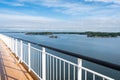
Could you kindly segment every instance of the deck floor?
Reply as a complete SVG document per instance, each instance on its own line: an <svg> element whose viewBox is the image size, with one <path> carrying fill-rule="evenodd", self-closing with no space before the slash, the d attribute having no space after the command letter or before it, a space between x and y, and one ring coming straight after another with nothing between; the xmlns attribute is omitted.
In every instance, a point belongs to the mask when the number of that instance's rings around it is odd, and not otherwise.
<svg viewBox="0 0 120 80"><path fill-rule="evenodd" d="M25 71L25 69L22 65L18 63L18 61L15 57L5 45L0 39L0 80L33 80L33 79L27 71L26 69Z"/></svg>

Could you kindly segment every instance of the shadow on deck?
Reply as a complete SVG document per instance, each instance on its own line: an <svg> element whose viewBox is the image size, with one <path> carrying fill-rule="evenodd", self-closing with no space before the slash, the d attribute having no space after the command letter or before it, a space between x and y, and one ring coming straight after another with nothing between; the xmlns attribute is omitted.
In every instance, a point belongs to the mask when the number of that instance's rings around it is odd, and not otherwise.
<svg viewBox="0 0 120 80"><path fill-rule="evenodd" d="M18 63L18 61L15 57L11 52L5 45L1 40L0 43L0 80L34 80L29 73L22 65Z"/></svg>

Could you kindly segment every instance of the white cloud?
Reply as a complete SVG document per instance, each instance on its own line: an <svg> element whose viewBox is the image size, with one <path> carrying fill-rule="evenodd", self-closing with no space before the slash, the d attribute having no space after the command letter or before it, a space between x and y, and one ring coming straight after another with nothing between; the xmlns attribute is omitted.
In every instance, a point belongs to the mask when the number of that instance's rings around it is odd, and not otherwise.
<svg viewBox="0 0 120 80"><path fill-rule="evenodd" d="M113 3L120 4L120 0L86 0L84 1L94 2L92 1L96 2L100 2Z"/></svg>
<svg viewBox="0 0 120 80"><path fill-rule="evenodd" d="M26 13L22 13L20 12L7 9L1 8L0 10L0 14L9 14L20 15L24 15Z"/></svg>
<svg viewBox="0 0 120 80"><path fill-rule="evenodd" d="M84 5L81 3L80 2L76 3L67 2L62 0L16 0L16 2L1 2L3 3L14 6L16 5L17 7L17 5L20 6L26 6L25 3L29 3L33 4L40 5L47 7L49 7L53 8L53 11L61 12L61 13L73 15L78 15L79 13L83 14L82 13L89 11L95 7L91 6Z"/></svg>
<svg viewBox="0 0 120 80"><path fill-rule="evenodd" d="M120 5L117 3L120 3L120 0L84 0L86 1L93 2L97 1L95 2L104 2L108 3L109 2L116 3L118 4L113 4L105 6L101 6L100 4L96 5L90 5L84 4L84 3L80 1L76 2L70 2L62 0L28 0L30 1L26 0L17 0L24 3L25 2L31 3L33 4L42 5L47 7L51 7L53 11L58 12L69 15L73 15L82 16L85 14L89 15L88 16L96 15L98 14L94 14L97 13L99 13L100 11L100 13L104 11L105 11L104 14L107 14L105 15L109 14L109 12L112 12L114 12L112 11L118 12L118 10L120 7ZM93 13L94 11L96 12L94 13ZM108 13L107 11L109 11Z"/></svg>
<svg viewBox="0 0 120 80"><path fill-rule="evenodd" d="M30 29L34 29L35 27L36 31L38 27L39 29L41 25L42 29L43 28L49 25L54 22L58 22L58 20L45 17L35 16L22 15L18 15L6 14L0 14L0 19L1 17L0 21L1 25L0 23L0 28L23 28L27 29L25 28Z"/></svg>
<svg viewBox="0 0 120 80"><path fill-rule="evenodd" d="M28 21L35 22L45 22L45 23L49 22L53 22L57 21L55 22L59 21L57 19L53 19L45 17L35 16L21 15L17 15L13 14L15 15L9 14L0 14L0 16L2 20L1 21L5 19L5 20L9 21L8 20L12 21L11 20L15 21L14 20L19 22L20 21L24 22L24 21L28 22L26 21L30 22Z"/></svg>
<svg viewBox="0 0 120 80"><path fill-rule="evenodd" d="M110 14L104 10L107 10L108 12L108 8L111 12L115 10L112 8L114 8L118 9L114 12L118 12L118 10L120 7L120 5L118 4L112 4L107 6L101 7L100 4L96 5L90 5L84 4L84 3L80 1L76 2L70 2L62 0L16 0L16 2L5 2L1 1L4 3L9 4L7 5L22 6L26 6L26 3L36 4L37 5L41 5L47 7L51 7L51 8L54 12L58 12L69 15L74 15L81 16L85 14L88 14L88 16L92 16L90 15L93 14L94 11L98 13L98 12L103 11L101 12L105 11L106 13L103 14ZM112 3L110 2L115 3L120 3L120 0L86 0L84 1L95 2L104 2L109 3L107 2Z"/></svg>
<svg viewBox="0 0 120 80"><path fill-rule="evenodd" d="M71 30L76 31L76 30L79 31L104 31L102 30L107 31L120 31L120 26L119 28L120 23L119 19L113 19L115 18L111 19L104 18L98 19L97 18L91 19L82 19L67 21L62 21L54 19L52 19L44 17L27 16L23 15L12 15L4 14L0 14L1 19L0 20L0 28L3 29L19 30L24 30L22 29L26 30L24 29L29 30L64 30L73 31Z"/></svg>
<svg viewBox="0 0 120 80"><path fill-rule="evenodd" d="M24 6L24 4L23 3L15 2L10 2L4 1L0 1L0 3L9 5L14 6Z"/></svg>
<svg viewBox="0 0 120 80"><path fill-rule="evenodd" d="M78 15L74 18L78 17L78 20L61 21L56 19L46 18L48 17L34 16L30 16L23 14L25 13L20 13L15 11L5 10L0 10L0 26L3 26L1 28L19 29L29 29L33 30L46 29L46 30L51 29L70 30L87 31L92 31L90 30L97 31L120 31L120 19L119 21L120 14L119 16L120 12L118 10L119 6L113 5L107 6L102 7L102 10L100 5L100 7L95 5L96 6L83 4L81 3L77 3L65 2L58 0L51 0L53 1L47 0L20 0L15 3L21 3L25 5L24 2L26 3L26 2L34 4L41 5L48 7L52 7L53 10L59 12L66 14L73 15ZM87 0L88 1L111 2L114 0L107 1L109 0ZM7 3L5 4L13 5L14 3L10 2L12 3ZM114 3L118 3L120 1L116 2L118 1L114 2ZM79 16L79 15L83 15L83 16ZM80 17L84 17L84 19L82 18ZM114 14L113 16L111 15ZM87 18L85 17L86 16L87 16ZM116 14L118 15L115 15ZM85 14L85 16L84 15Z"/></svg>
<svg viewBox="0 0 120 80"><path fill-rule="evenodd" d="M83 5L83 4L78 2L78 3L62 2L59 1L54 3L49 2L51 3L47 2L43 2L42 5L45 6L54 8L54 11L60 12L66 14L73 15L77 15L86 13L95 8L94 6Z"/></svg>

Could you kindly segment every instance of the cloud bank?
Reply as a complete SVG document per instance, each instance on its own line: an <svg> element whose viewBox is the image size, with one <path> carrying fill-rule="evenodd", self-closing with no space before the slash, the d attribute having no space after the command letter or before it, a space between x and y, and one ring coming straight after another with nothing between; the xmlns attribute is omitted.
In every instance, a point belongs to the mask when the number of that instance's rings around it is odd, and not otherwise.
<svg viewBox="0 0 120 80"><path fill-rule="evenodd" d="M81 1L73 0L69 0L69 3L68 0L17 0L15 1L1 0L0 4L9 5L10 7L0 9L0 28L3 29L8 29L27 30L65 30L88 31L120 31L120 10L119 12L120 6L120 0L85 0ZM44 8L49 12L44 14L50 14L53 16L49 17L45 17L40 14L42 12L38 9L36 9L37 6L37 8L41 7ZM54 16L58 16L58 14L59 14L66 17L67 16L71 17L69 19L62 17L60 19ZM38 14L36 15L28 14L33 12L31 11L34 10L33 13ZM19 8L19 10L13 9L15 8ZM25 10L21 10L25 8ZM50 10L51 12L48 11ZM28 11L25 11L26 10ZM53 17L55 18L52 18Z"/></svg>

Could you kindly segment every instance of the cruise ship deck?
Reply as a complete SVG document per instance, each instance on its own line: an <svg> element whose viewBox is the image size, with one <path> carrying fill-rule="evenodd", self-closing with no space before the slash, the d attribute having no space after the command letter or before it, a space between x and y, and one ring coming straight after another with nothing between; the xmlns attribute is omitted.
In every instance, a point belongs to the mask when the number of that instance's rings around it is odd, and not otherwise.
<svg viewBox="0 0 120 80"><path fill-rule="evenodd" d="M0 80L34 80L29 73L22 65L22 63L21 65L12 53L4 43L0 40Z"/></svg>

